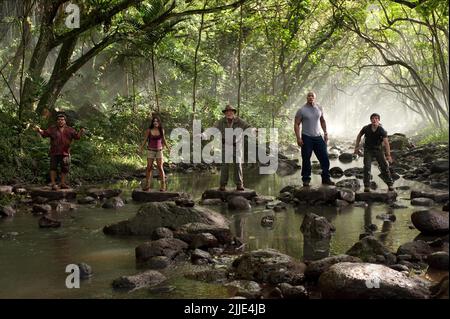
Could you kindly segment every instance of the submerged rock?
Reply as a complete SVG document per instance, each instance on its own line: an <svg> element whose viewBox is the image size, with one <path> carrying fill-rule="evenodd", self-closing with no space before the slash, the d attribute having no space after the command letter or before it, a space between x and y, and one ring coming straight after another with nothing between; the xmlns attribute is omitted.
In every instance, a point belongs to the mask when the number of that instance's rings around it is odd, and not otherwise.
<svg viewBox="0 0 450 319"><path fill-rule="evenodd" d="M251 200L258 195L257 194L254 190L249 189L245 189L244 191L231 190L221 191L217 189L210 189L205 191L202 195L202 200L209 199L220 199L224 201L227 201L229 197L230 198L236 196L241 196L247 199L247 200Z"/></svg>
<svg viewBox="0 0 450 319"><path fill-rule="evenodd" d="M335 227L324 217L311 213L307 213L304 218L302 223L300 229L304 236L313 239L327 239L331 238L332 233L335 231Z"/></svg>
<svg viewBox="0 0 450 319"><path fill-rule="evenodd" d="M343 254L339 255L333 256L314 261L308 264L305 272L305 276L307 280L311 280L315 281L319 279L320 275L331 267L332 265L343 262L361 262L361 259L356 257Z"/></svg>
<svg viewBox="0 0 450 319"><path fill-rule="evenodd" d="M136 275L130 276L123 276L113 281L112 286L116 289L133 289L148 288L159 284L166 280L166 277L157 271L151 270Z"/></svg>
<svg viewBox="0 0 450 319"><path fill-rule="evenodd" d="M411 216L411 220L414 226L420 231L425 234L434 235L439 235L448 233L449 227L449 217L447 212L441 212L433 210L423 210L414 212Z"/></svg>

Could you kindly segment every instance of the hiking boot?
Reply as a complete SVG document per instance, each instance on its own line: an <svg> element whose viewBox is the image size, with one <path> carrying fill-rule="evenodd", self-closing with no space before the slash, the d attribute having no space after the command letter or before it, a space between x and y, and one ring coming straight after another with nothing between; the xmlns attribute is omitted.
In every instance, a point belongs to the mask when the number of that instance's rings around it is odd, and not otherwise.
<svg viewBox="0 0 450 319"><path fill-rule="evenodd" d="M330 180L324 180L323 182L322 180L322 185L326 185L333 186L336 184Z"/></svg>
<svg viewBox="0 0 450 319"><path fill-rule="evenodd" d="M242 185L238 185L236 188L237 191L244 191L245 190L243 186Z"/></svg>
<svg viewBox="0 0 450 319"><path fill-rule="evenodd" d="M70 186L64 183L60 185L60 188L63 189L69 189L70 187Z"/></svg>
<svg viewBox="0 0 450 319"><path fill-rule="evenodd" d="M310 181L304 181L303 183L303 187L309 187L310 185Z"/></svg>
<svg viewBox="0 0 450 319"><path fill-rule="evenodd" d="M220 186L218 190L221 191L226 191L226 187L224 186Z"/></svg>
<svg viewBox="0 0 450 319"><path fill-rule="evenodd" d="M55 184L53 184L52 183L51 188L53 191L57 191L59 189L57 185Z"/></svg>
<svg viewBox="0 0 450 319"><path fill-rule="evenodd" d="M391 185L392 186L388 186L388 191L394 191L394 187Z"/></svg>
<svg viewBox="0 0 450 319"><path fill-rule="evenodd" d="M368 187L364 187L364 192L370 192L370 188Z"/></svg>

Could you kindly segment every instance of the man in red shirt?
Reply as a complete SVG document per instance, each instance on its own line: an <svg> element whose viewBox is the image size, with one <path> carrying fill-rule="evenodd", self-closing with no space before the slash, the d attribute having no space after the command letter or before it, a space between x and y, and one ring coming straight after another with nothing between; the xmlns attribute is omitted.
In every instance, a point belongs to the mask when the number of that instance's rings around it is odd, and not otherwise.
<svg viewBox="0 0 450 319"><path fill-rule="evenodd" d="M57 190L58 188L55 181L56 180L58 165L61 165L61 183L60 185L61 189L66 189L70 187L64 182L69 171L70 161L70 145L73 139L79 140L84 132L84 128L81 128L79 132L66 124L66 116L61 113L57 115L57 121L56 125L44 130L37 126L35 129L42 137L49 137L51 144L49 153L50 155L50 172L51 186L53 190Z"/></svg>

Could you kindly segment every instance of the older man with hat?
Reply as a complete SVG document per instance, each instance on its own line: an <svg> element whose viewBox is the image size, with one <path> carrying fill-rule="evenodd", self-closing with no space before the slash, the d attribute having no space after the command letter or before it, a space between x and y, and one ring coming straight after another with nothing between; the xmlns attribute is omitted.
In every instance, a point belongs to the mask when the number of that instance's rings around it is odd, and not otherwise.
<svg viewBox="0 0 450 319"><path fill-rule="evenodd" d="M49 137L51 146L49 151L50 157L50 172L51 186L53 190L57 190L56 179L58 166L61 166L61 183L60 185L61 189L66 189L70 187L65 182L66 176L69 172L70 160L70 146L73 139L78 140L84 132L83 128L78 132L74 129L66 124L66 116L63 112L56 115L56 125L52 126L45 130L43 130L38 126L35 127L35 131L39 133L43 138Z"/></svg>
<svg viewBox="0 0 450 319"><path fill-rule="evenodd" d="M232 146L233 154L236 154L237 147L240 147L240 143L242 142L242 134L239 136L234 136L232 141L227 141L225 138L225 132L226 128L236 129L239 128L244 131L251 126L236 115L237 110L231 105L228 103L222 111L224 113L224 117L216 122L215 127L220 130L222 137L222 159L225 159L225 145ZM223 161L221 166L220 183L219 191L225 191L228 182L230 166L233 166L234 176L234 181L236 185L236 190L240 191L244 190L243 180L242 165L241 161L235 156L233 162L234 163L227 163Z"/></svg>

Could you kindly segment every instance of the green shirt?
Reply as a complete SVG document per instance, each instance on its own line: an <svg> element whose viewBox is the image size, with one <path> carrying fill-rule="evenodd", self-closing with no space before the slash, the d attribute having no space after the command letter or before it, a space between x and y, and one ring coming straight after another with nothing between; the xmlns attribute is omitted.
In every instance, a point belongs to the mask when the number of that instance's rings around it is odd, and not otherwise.
<svg viewBox="0 0 450 319"><path fill-rule="evenodd" d="M237 129L235 128L240 128L244 131L248 128L252 127L246 122L240 118L239 117L235 117L231 123L231 125L228 124L228 121L226 117L223 117L223 118L217 121L214 126L215 128L219 129L222 135L222 141L225 142L225 129L228 128ZM241 136L237 136L233 138L233 144L241 140L242 134L239 135Z"/></svg>

